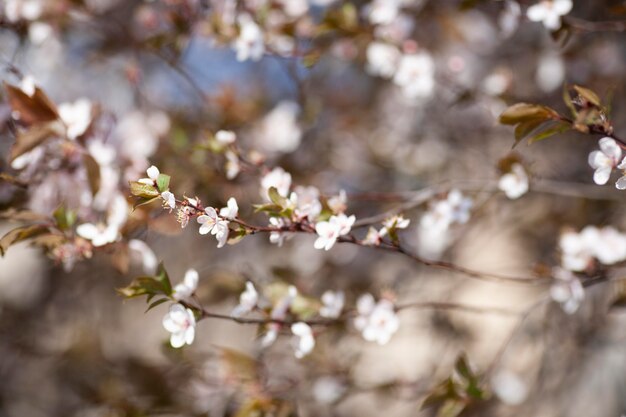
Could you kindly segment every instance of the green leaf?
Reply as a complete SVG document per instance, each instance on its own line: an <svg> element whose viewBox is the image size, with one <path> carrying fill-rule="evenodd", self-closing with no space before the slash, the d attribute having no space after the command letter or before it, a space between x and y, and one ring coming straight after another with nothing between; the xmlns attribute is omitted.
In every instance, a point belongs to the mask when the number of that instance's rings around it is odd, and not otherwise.
<svg viewBox="0 0 626 417"><path fill-rule="evenodd" d="M62 230L66 230L71 228L75 224L77 217L76 211L68 210L61 204L53 213L53 217L58 228Z"/></svg>
<svg viewBox="0 0 626 417"><path fill-rule="evenodd" d="M599 97L596 93L589 89L576 85L572 86L577 93L577 94L584 99L593 105L597 107L601 107L601 101Z"/></svg>
<svg viewBox="0 0 626 417"><path fill-rule="evenodd" d="M157 181L157 187L160 193L167 191L169 189L170 177L169 175L164 174L160 173L158 177L156 183Z"/></svg>
<svg viewBox="0 0 626 417"><path fill-rule="evenodd" d="M542 105L523 103L518 103L509 107L500 115L499 120L500 124L514 125L525 122L534 121L544 121L558 119L559 116L557 112L550 108Z"/></svg>
<svg viewBox="0 0 626 417"><path fill-rule="evenodd" d="M172 289L171 282L169 278L169 276L162 262L158 266L156 279L161 283L166 295L168 295L168 296L172 294Z"/></svg>
<svg viewBox="0 0 626 417"><path fill-rule="evenodd" d="M48 227L43 225L31 225L27 226L19 227L10 231L0 238L0 255L4 256L6 252L10 246L17 243L49 232Z"/></svg>
<svg viewBox="0 0 626 417"><path fill-rule="evenodd" d="M562 133L570 129L571 129L570 125L565 123L559 123L546 129L540 132L529 138L528 145L550 137L556 134Z"/></svg>
<svg viewBox="0 0 626 417"><path fill-rule="evenodd" d="M254 209L255 209L255 213L262 212L272 213L274 214L278 214L284 209L280 206L272 203L268 203L266 204L257 204L253 205Z"/></svg>
<svg viewBox="0 0 626 417"><path fill-rule="evenodd" d="M145 312L146 313L159 305L169 301L169 299L167 298L162 298L160 299L155 301L149 304L149 305Z"/></svg>
<svg viewBox="0 0 626 417"><path fill-rule="evenodd" d="M130 191L132 195L146 199L152 199L160 195L159 191L152 185L142 183L134 181L129 182L130 187Z"/></svg>
<svg viewBox="0 0 626 417"><path fill-rule="evenodd" d="M87 173L88 182L92 193L92 195L96 195L100 187L101 180L100 173L100 167L96 160L89 154L83 154L83 162L85 166Z"/></svg>
<svg viewBox="0 0 626 417"><path fill-rule="evenodd" d="M281 207L281 208L286 206L287 204L287 200L279 194L279 193L276 187L270 187L268 191L268 195L271 201L276 205Z"/></svg>
<svg viewBox="0 0 626 417"><path fill-rule="evenodd" d="M541 120L533 120L525 122L519 123L515 128L514 134L515 134L515 146L524 138L541 125L545 122Z"/></svg>
<svg viewBox="0 0 626 417"><path fill-rule="evenodd" d="M164 284L154 277L138 277L131 282L131 284L126 287L117 289L117 292L127 298L132 298L144 295L157 295L161 294L168 295L165 291Z"/></svg>

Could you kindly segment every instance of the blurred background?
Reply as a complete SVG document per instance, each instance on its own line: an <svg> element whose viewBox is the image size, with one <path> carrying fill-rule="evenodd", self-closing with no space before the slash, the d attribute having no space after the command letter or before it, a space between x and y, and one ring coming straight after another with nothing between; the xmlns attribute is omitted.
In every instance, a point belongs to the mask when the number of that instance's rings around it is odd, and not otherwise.
<svg viewBox="0 0 626 417"><path fill-rule="evenodd" d="M0 25L0 62L3 80L16 85L29 74L56 104L86 98L97 105L96 136L144 159L133 172L125 159L118 183L139 178L150 163L171 175L173 191L221 207L231 195L238 199L241 216L259 225L268 220L250 206L260 201L258 172L243 170L234 180L226 180L223 157L212 153L207 140L219 129L235 130L241 147L263 155L268 166L280 166L292 174L295 184L317 186L325 196L347 191L349 212L363 218L390 210L426 187L457 188L475 200L469 223L455 227L445 247L433 249L438 258L481 271L525 277L559 264L558 239L563 228L579 229L589 224L626 228L622 193L610 186L594 186L586 155L597 147L597 137L570 132L527 146L524 141L514 150L531 178L530 193L514 201L497 191L498 162L512 153L513 129L498 124L498 114L515 102L543 103L564 112L563 85L580 83L611 102L611 119L616 133L626 132L625 104L626 42L624 26L589 22L625 21L626 5L623 1L577 2L556 35L523 13L533 2L418 0L400 2L401 14L391 24L375 26L368 15L377 2L305 1L306 14L288 13L295 2L248 1L231 6L229 1L42 0L34 19L27 12L35 0L4 0ZM590 287L579 311L570 317L550 302L529 310L547 295L548 286L475 281L454 273L422 266L401 255L338 243L329 253L313 249L314 236L297 235L278 248L260 234L219 250L193 227L181 229L172 216L153 207L137 226L124 231L124 238L144 240L164 263L174 284L181 281L186 270L193 267L201 274L197 295L208 310L229 314L248 279L261 288L275 282L293 283L301 293L319 298L326 289L344 290L350 307L361 293L393 294L398 304L436 300L512 310L518 315L406 309L400 312L400 330L385 347L368 343L351 327L334 326L319 333L313 355L297 361L286 336L268 349L260 349L258 327L208 319L198 323L196 342L183 350L172 349L161 323L166 306L147 311L143 300L123 300L115 291L143 273L140 262L131 258L128 268L118 268L109 249L65 267L39 249L23 244L12 246L0 260L0 416L362 416L458 415L421 404L434 387L451 375L456 358L463 352L479 374L496 365L486 383L493 395L463 410L461 416L619 416L626 411L626 317L620 309L607 309L617 290L609 284ZM422 97L408 97L400 86L373 71L367 45L382 37L400 50L428 52L434 64L432 92ZM0 208L25 207L47 214L79 193L63 169L50 169L44 177L32 176L29 189L0 181ZM267 53L258 60L237 61L237 24L227 25L228 7L239 8L264 21ZM5 95L0 103L0 172L15 173L7 158L15 136ZM419 223L428 203L403 211L412 224L399 236L410 249L427 252L429 243L420 237ZM15 224L0 222L0 233L8 232ZM257 402L274 404L264 415ZM283 20L264 14L274 9Z"/></svg>

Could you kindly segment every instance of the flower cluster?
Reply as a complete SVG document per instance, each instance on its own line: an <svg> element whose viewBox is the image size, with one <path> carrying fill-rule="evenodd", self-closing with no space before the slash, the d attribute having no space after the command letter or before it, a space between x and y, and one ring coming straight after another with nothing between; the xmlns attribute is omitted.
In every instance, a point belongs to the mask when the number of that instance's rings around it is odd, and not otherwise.
<svg viewBox="0 0 626 417"><path fill-rule="evenodd" d="M611 265L626 260L626 234L621 233L613 227L609 226L598 228L594 226L587 226L579 232L571 231L566 231L560 236L559 245L561 252L561 261L564 269L572 271L584 271L592 268L594 259L605 265Z"/></svg>
<svg viewBox="0 0 626 417"><path fill-rule="evenodd" d="M354 322L356 329L361 331L362 335L365 340L375 342L381 345L387 344L393 335L399 329L399 320L395 311L394 305L388 300L382 299L377 302L371 294L364 294L357 300L357 309L358 315Z"/></svg>

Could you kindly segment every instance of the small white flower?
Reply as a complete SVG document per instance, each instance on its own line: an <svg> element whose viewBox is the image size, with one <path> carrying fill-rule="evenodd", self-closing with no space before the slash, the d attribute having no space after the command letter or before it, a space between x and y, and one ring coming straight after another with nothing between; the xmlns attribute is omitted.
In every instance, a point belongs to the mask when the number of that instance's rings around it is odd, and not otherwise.
<svg viewBox="0 0 626 417"><path fill-rule="evenodd" d="M397 72L396 71L393 82L402 88L405 96L409 99L415 100L424 99L430 97L434 91L435 83L434 75L435 71L435 66L432 58L427 52L420 52L420 53L404 55L400 60Z"/></svg>
<svg viewBox="0 0 626 417"><path fill-rule="evenodd" d="M239 304L235 308L231 314L232 316L237 317L248 313L252 311L256 306L259 298L258 293L255 288L252 282L247 281L245 291L240 294L239 300Z"/></svg>
<svg viewBox="0 0 626 417"><path fill-rule="evenodd" d="M261 59L264 53L265 49L263 34L261 29L248 14L241 14L238 19L240 30L238 38L234 41L234 47L236 51L236 56L238 61L245 61L249 59L253 61L257 61Z"/></svg>
<svg viewBox="0 0 626 417"><path fill-rule="evenodd" d="M270 313L270 317L275 320L284 320L290 308L298 293L296 288L294 286L290 286L287 291L287 292L275 305ZM261 346L265 348L273 344L277 337L281 326L277 323L270 323L267 327L267 331L261 342Z"/></svg>
<svg viewBox="0 0 626 417"><path fill-rule="evenodd" d="M399 329L399 320L395 312L393 304L388 300L382 299L376 304L371 294L365 294L358 299L357 304L358 317L355 319L354 324L357 330L361 331L363 338L368 341L374 341L381 345L387 344L391 337Z"/></svg>
<svg viewBox="0 0 626 417"><path fill-rule="evenodd" d="M602 264L610 265L626 260L626 236L610 226L606 226L599 230L599 234L596 242L593 246L594 255Z"/></svg>
<svg viewBox="0 0 626 417"><path fill-rule="evenodd" d="M195 337L195 328L196 322L194 314L192 310L178 303L172 305L163 319L163 325L166 330L171 333L170 342L171 346L175 348L180 348L186 344L191 345Z"/></svg>
<svg viewBox="0 0 626 417"><path fill-rule="evenodd" d="M381 242L384 235L386 234L387 230L386 228L382 228L379 232L374 227L370 227L366 236L362 243L367 246L378 246Z"/></svg>
<svg viewBox="0 0 626 417"><path fill-rule="evenodd" d="M215 138L217 142L223 145L228 145L234 143L236 140L236 135L235 133L231 131L220 130L215 134Z"/></svg>
<svg viewBox="0 0 626 417"><path fill-rule="evenodd" d="M230 180L234 179L238 175L241 170L241 166L237 154L229 150L225 152L226 160L225 168L226 172L226 178Z"/></svg>
<svg viewBox="0 0 626 417"><path fill-rule="evenodd" d="M159 169L156 166L152 165L146 170L147 178L142 178L137 181L137 182L148 185L155 185L160 173Z"/></svg>
<svg viewBox="0 0 626 417"><path fill-rule="evenodd" d="M589 266L593 259L594 253L594 249L597 245L599 240L599 230L593 226L587 226L579 233L568 231L560 235L559 244L561 255L561 261L563 268L572 271L583 271Z"/></svg>
<svg viewBox="0 0 626 417"><path fill-rule="evenodd" d="M373 0L369 7L369 21L373 24L390 24L398 15L401 4L401 0Z"/></svg>
<svg viewBox="0 0 626 417"><path fill-rule="evenodd" d="M572 314L577 311L584 298L584 289L579 279L572 274L571 272L561 268L555 268L553 274L556 282L550 287L550 294L553 300L561 305L561 307L565 313Z"/></svg>
<svg viewBox="0 0 626 417"><path fill-rule="evenodd" d="M501 176L498 183L498 188L506 194L509 199L517 199L526 193L529 188L529 181L528 176L523 166L518 163L514 163L511 168L511 171Z"/></svg>
<svg viewBox="0 0 626 417"><path fill-rule="evenodd" d="M224 246L227 242L229 234L229 222L225 220L218 220L214 227L212 228L211 232L215 237L218 243L217 247L220 248Z"/></svg>
<svg viewBox="0 0 626 417"><path fill-rule="evenodd" d="M279 195L286 198L288 196L291 185L292 178L290 174L280 167L276 167L270 172L263 176L261 180L262 196L266 198L269 202L270 199L268 193L269 189L273 187L277 189Z"/></svg>
<svg viewBox="0 0 626 417"><path fill-rule="evenodd" d="M491 385L495 393L502 402L509 405L519 405L528 397L528 387L517 375L509 371L504 370L499 372L492 378Z"/></svg>
<svg viewBox="0 0 626 417"><path fill-rule="evenodd" d="M295 151L301 143L302 131L298 123L298 116L300 112L300 107L296 102L290 101L281 101L262 119L255 131L256 142L264 149L271 152L280 152L287 153Z"/></svg>
<svg viewBox="0 0 626 417"><path fill-rule="evenodd" d="M66 127L66 134L69 139L73 140L85 133L91 122L92 114L92 103L86 99L80 99L72 103L64 103L58 106L58 111L59 115Z"/></svg>
<svg viewBox="0 0 626 417"><path fill-rule="evenodd" d="M327 204L334 214L340 214L345 212L347 208L347 195L345 190L340 190L339 194L335 196L329 197Z"/></svg>
<svg viewBox="0 0 626 417"><path fill-rule="evenodd" d="M76 230L77 234L85 239L90 240L94 247L100 247L116 241L119 234L119 225L114 224L110 225L99 224L95 225L91 223L85 223L78 226Z"/></svg>
<svg viewBox="0 0 626 417"><path fill-rule="evenodd" d="M612 171L618 164L622 154L622 150L613 138L605 137L599 140L600 151L597 150L590 153L588 158L588 162L591 167L595 169L593 178L595 183L599 185L603 185L607 183L610 177Z"/></svg>
<svg viewBox="0 0 626 417"><path fill-rule="evenodd" d="M451 214L453 222L461 224L466 224L470 217L470 211L473 206L473 201L468 197L464 197L462 193L457 189L452 189L448 194L447 198L447 202L453 210Z"/></svg>
<svg viewBox="0 0 626 417"><path fill-rule="evenodd" d="M333 247L338 238L349 233L356 219L354 215L348 217L343 213L336 216L331 216L329 220L316 223L316 230L318 237L314 244L314 248L329 250Z"/></svg>
<svg viewBox="0 0 626 417"><path fill-rule="evenodd" d="M344 293L341 291L336 292L328 290L322 295L321 300L323 304L319 312L322 317L330 318L334 319L339 317L341 313L344 306L345 298Z"/></svg>
<svg viewBox="0 0 626 417"><path fill-rule="evenodd" d="M36 89L36 83L34 77L33 77L29 75L25 75L21 80L20 84L20 88L22 92L32 98L35 93Z"/></svg>
<svg viewBox="0 0 626 417"><path fill-rule="evenodd" d="M197 222L201 225L199 229L199 234L203 235L207 234L213 230L219 219L218 215L215 209L211 207L207 207L205 210L205 214L198 217Z"/></svg>
<svg viewBox="0 0 626 417"><path fill-rule="evenodd" d="M310 220L315 220L320 214L322 210L322 206L319 200L319 191L316 187L310 186L306 187L298 186L292 194L296 196L295 215L300 219L307 218Z"/></svg>
<svg viewBox="0 0 626 417"><path fill-rule="evenodd" d="M392 228L397 229L405 229L409 226L410 222L410 219L406 219L401 215L396 215L386 219L383 221L383 225L387 230Z"/></svg>
<svg viewBox="0 0 626 417"><path fill-rule="evenodd" d="M561 27L561 17L569 13L573 7L573 0L543 0L527 9L527 16L529 20L536 22L542 22L547 29L556 30Z"/></svg>
<svg viewBox="0 0 626 417"><path fill-rule="evenodd" d="M276 323L271 323L267 325L267 330L262 340L261 341L261 345L264 349L270 346L274 343L277 338L280 327L281 326Z"/></svg>
<svg viewBox="0 0 626 417"><path fill-rule="evenodd" d="M315 341L311 327L307 324L303 322L294 323L291 327L291 330L294 336L293 343L295 356L299 359L309 354L313 349L315 345Z"/></svg>
<svg viewBox="0 0 626 417"><path fill-rule="evenodd" d="M158 260L156 255L152 249L143 241L138 239L131 239L128 244L129 249L140 256L141 262L143 269L146 274L154 274L158 265Z"/></svg>
<svg viewBox="0 0 626 417"><path fill-rule="evenodd" d="M165 192L161 193L161 199L162 197L164 207L168 208L171 210L175 208L176 204L176 200L174 194L169 191L163 191Z"/></svg>
<svg viewBox="0 0 626 417"><path fill-rule="evenodd" d="M623 190L626 189L626 156L622 161L617 167L617 168L622 170L623 171L625 175L624 175L618 179L615 185L617 189Z"/></svg>
<svg viewBox="0 0 626 417"><path fill-rule="evenodd" d="M185 300L189 299L195 291L196 291L199 279L199 273L194 269L190 269L186 271L183 282L178 284L174 287L172 295L174 299L178 301Z"/></svg>
<svg viewBox="0 0 626 417"><path fill-rule="evenodd" d="M227 202L227 207L222 208L220 211L219 215L222 217L229 219L235 219L238 215L238 210L239 210L237 202L235 198L231 197Z"/></svg>
<svg viewBox="0 0 626 417"><path fill-rule="evenodd" d="M400 51L396 46L381 42L373 42L368 45L366 53L367 59L367 70L370 74L379 76L385 78L392 78L397 70L399 61L402 55Z"/></svg>
<svg viewBox="0 0 626 417"><path fill-rule="evenodd" d="M280 231L272 231L269 237L270 243L275 244L280 247L282 246L285 240L291 236L289 233ZM289 225L287 219L276 217L270 217L269 220L270 226L277 228L281 228Z"/></svg>

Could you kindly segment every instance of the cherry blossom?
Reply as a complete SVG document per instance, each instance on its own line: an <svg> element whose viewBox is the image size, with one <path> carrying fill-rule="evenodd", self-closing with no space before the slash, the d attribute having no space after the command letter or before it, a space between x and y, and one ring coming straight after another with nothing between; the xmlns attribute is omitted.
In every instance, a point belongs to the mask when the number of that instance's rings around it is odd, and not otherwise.
<svg viewBox="0 0 626 417"><path fill-rule="evenodd" d="M336 292L329 290L324 292L321 298L322 304L323 304L319 312L322 317L330 318L334 319L340 317L343 307L344 307L345 297L344 293L341 291Z"/></svg>
<svg viewBox="0 0 626 417"><path fill-rule="evenodd" d="M203 235L207 234L212 231L219 220L218 214L215 209L211 207L207 207L205 210L205 214L201 215L197 218L197 222L201 225L199 229L199 234Z"/></svg>
<svg viewBox="0 0 626 417"><path fill-rule="evenodd" d="M226 174L227 179L232 180L238 175L241 170L241 166L237 154L229 150L225 152L226 162L225 166Z"/></svg>
<svg viewBox="0 0 626 417"><path fill-rule="evenodd" d="M170 342L171 346L178 349L186 344L190 345L193 343L195 336L196 319L192 310L178 303L171 306L168 313L165 315L162 322L165 329L171 333Z"/></svg>
<svg viewBox="0 0 626 417"><path fill-rule="evenodd" d="M376 303L372 294L363 294L357 301L357 308L358 316L354 322L356 329L362 332L363 338L367 341L377 342L380 346L388 343L391 337L399 329L399 320L395 312L394 306L389 300L383 299Z"/></svg>
<svg viewBox="0 0 626 417"><path fill-rule="evenodd" d="M492 379L491 382L494 392L503 403L510 405L520 405L528 396L528 386L515 373L505 370L503 370L496 373Z"/></svg>
<svg viewBox="0 0 626 417"><path fill-rule="evenodd" d="M220 216L229 219L235 219L238 215L239 208L237 202L235 198L231 197L227 202L227 207L222 208L219 213Z"/></svg>
<svg viewBox="0 0 626 417"><path fill-rule="evenodd" d="M500 177L498 184L498 188L506 194L509 199L517 199L526 193L529 188L529 181L528 176L523 166L518 163L516 163L511 166L511 171L506 173Z"/></svg>
<svg viewBox="0 0 626 417"><path fill-rule="evenodd" d="M611 265L626 260L626 235L609 226L599 229L594 226L587 226L578 233L571 231L567 231L562 234L559 240L559 245L561 252L561 260L563 268L572 271L583 271L591 265L594 258L606 265Z"/></svg>
<svg viewBox="0 0 626 417"><path fill-rule="evenodd" d="M238 18L239 27L240 29L239 36L235 41L233 45L236 51L236 56L238 61L245 61L249 59L253 61L257 61L261 59L265 51L263 33L261 29L248 14L241 14Z"/></svg>
<svg viewBox="0 0 626 417"><path fill-rule="evenodd" d="M254 131L254 135L258 144L264 149L270 152L280 152L287 153L295 151L299 146L301 142L302 132L297 119L301 109L297 103L290 101L281 101L264 117Z"/></svg>
<svg viewBox="0 0 626 417"><path fill-rule="evenodd" d="M83 98L71 103L64 103L58 106L58 112L61 119L66 127L66 134L69 139L73 140L84 134L91 123L92 115L92 103L88 100Z"/></svg>
<svg viewBox="0 0 626 417"><path fill-rule="evenodd" d="M367 61L367 66L366 68L370 74L379 76L385 78L392 78L397 70L399 61L402 55L400 51L396 46L381 42L373 42L368 45L366 53Z"/></svg>
<svg viewBox="0 0 626 417"><path fill-rule="evenodd" d="M318 237L314 244L315 249L319 249L330 250L334 245L338 238L349 233L356 219L354 215L347 217L344 213L336 216L331 216L329 220L318 222L315 227Z"/></svg>
<svg viewBox="0 0 626 417"><path fill-rule="evenodd" d="M199 273L194 269L188 269L184 276L183 282L178 284L174 287L172 296L175 300L179 301L184 300L188 300L192 295L196 291L199 279Z"/></svg>
<svg viewBox="0 0 626 417"><path fill-rule="evenodd" d="M90 223L85 223L77 226L76 232L79 236L91 241L92 245L95 247L100 247L116 241L119 234L119 229L117 225L94 224Z"/></svg>
<svg viewBox="0 0 626 417"><path fill-rule="evenodd" d="M623 190L626 189L626 158L624 158L621 163L616 167L621 170L622 170L625 175L624 175L618 179L615 185L617 189Z"/></svg>
<svg viewBox="0 0 626 417"><path fill-rule="evenodd" d="M212 229L211 232L215 237L218 243L217 246L219 248L224 247L227 242L229 234L229 222L225 220L218 220Z"/></svg>
<svg viewBox="0 0 626 417"><path fill-rule="evenodd" d="M158 260L154 252L144 241L137 239L131 239L128 243L129 250L131 251L131 255L134 253L140 257L141 263L143 269L146 274L154 274L158 265Z"/></svg>
<svg viewBox="0 0 626 417"><path fill-rule="evenodd" d="M370 7L368 17L371 23L376 24L388 24L392 22L396 17L398 15L401 4L401 0L373 0L369 7Z"/></svg>
<svg viewBox="0 0 626 417"><path fill-rule="evenodd" d="M259 298L258 293L255 288L252 282L247 281L245 291L241 293L239 299L239 303L232 312L231 315L234 317L239 317L252 311L256 307Z"/></svg>
<svg viewBox="0 0 626 417"><path fill-rule="evenodd" d="M393 229L406 229L410 223L410 219L406 219L401 215L395 215L384 220L383 225L386 230Z"/></svg>
<svg viewBox="0 0 626 417"><path fill-rule="evenodd" d="M169 191L165 191L160 194L163 201L163 204L165 208L169 208L171 210L175 208L176 204L176 199L174 195L174 194Z"/></svg>
<svg viewBox="0 0 626 417"><path fill-rule="evenodd" d="M215 138L217 142L223 145L228 145L233 144L236 140L236 135L235 133L231 131L220 130L215 134Z"/></svg>
<svg viewBox="0 0 626 417"><path fill-rule="evenodd" d="M361 243L367 246L377 246L381 244L382 239L387 232L387 229L383 227L379 232L375 227L370 227L367 234L365 238Z"/></svg>
<svg viewBox="0 0 626 417"><path fill-rule="evenodd" d="M319 199L320 194L318 188L311 186L306 187L302 186L297 186L294 193L291 195L296 197L295 212L296 217L300 219L307 218L310 220L315 220L320 214L322 210L322 205Z"/></svg>
<svg viewBox="0 0 626 417"><path fill-rule="evenodd" d="M393 80L395 84L401 87L405 96L409 99L414 100L424 99L430 97L434 91L435 83L434 77L435 67L432 57L427 52L420 52L420 53L404 55L400 60L398 67Z"/></svg>
<svg viewBox="0 0 626 417"><path fill-rule="evenodd" d="M269 201L270 199L268 193L269 189L273 187L277 189L279 195L283 197L287 197L288 196L291 185L292 178L290 174L280 167L276 167L271 171L263 176L261 180L262 195Z"/></svg>
<svg viewBox="0 0 626 417"><path fill-rule="evenodd" d="M291 330L294 336L292 343L294 348L294 353L296 358L300 359L309 354L313 349L315 345L315 341L311 327L307 324L303 322L298 322L291 325Z"/></svg>
<svg viewBox="0 0 626 417"><path fill-rule="evenodd" d="M561 305L561 307L565 313L572 314L576 312L584 299L584 289L579 279L574 274L567 270L560 268L555 268L553 274L556 282L550 287L550 294L553 300Z"/></svg>
<svg viewBox="0 0 626 417"><path fill-rule="evenodd" d="M150 185L156 185L156 182L160 174L160 171L156 166L152 165L146 170L147 178L142 178L138 180L138 182L143 184Z"/></svg>
<svg viewBox="0 0 626 417"><path fill-rule="evenodd" d="M10 22L16 22L23 19L23 20L32 21L38 19L41 15L43 11L43 4L42 0L6 0L4 4L4 14Z"/></svg>
<svg viewBox="0 0 626 417"><path fill-rule="evenodd" d="M561 27L561 17L569 13L573 7L573 0L544 0L528 8L526 14L529 20L536 22L542 22L547 29L556 30Z"/></svg>
<svg viewBox="0 0 626 417"><path fill-rule="evenodd" d="M347 208L347 195L345 190L340 190L339 194L331 197L328 199L327 204L334 214L340 214L345 212Z"/></svg>
<svg viewBox="0 0 626 417"><path fill-rule="evenodd" d="M272 231L270 234L269 239L272 244L275 244L280 247L282 246L285 240L291 236L289 233L280 231ZM278 217L270 217L269 220L270 226L277 228L282 228L288 225L288 220Z"/></svg>
<svg viewBox="0 0 626 417"><path fill-rule="evenodd" d="M589 165L595 170L593 178L595 183L599 185L603 185L607 183L610 177L612 171L619 163L622 153L622 151L616 141L608 137L603 137L599 142L600 150L593 151L589 154L588 161Z"/></svg>

